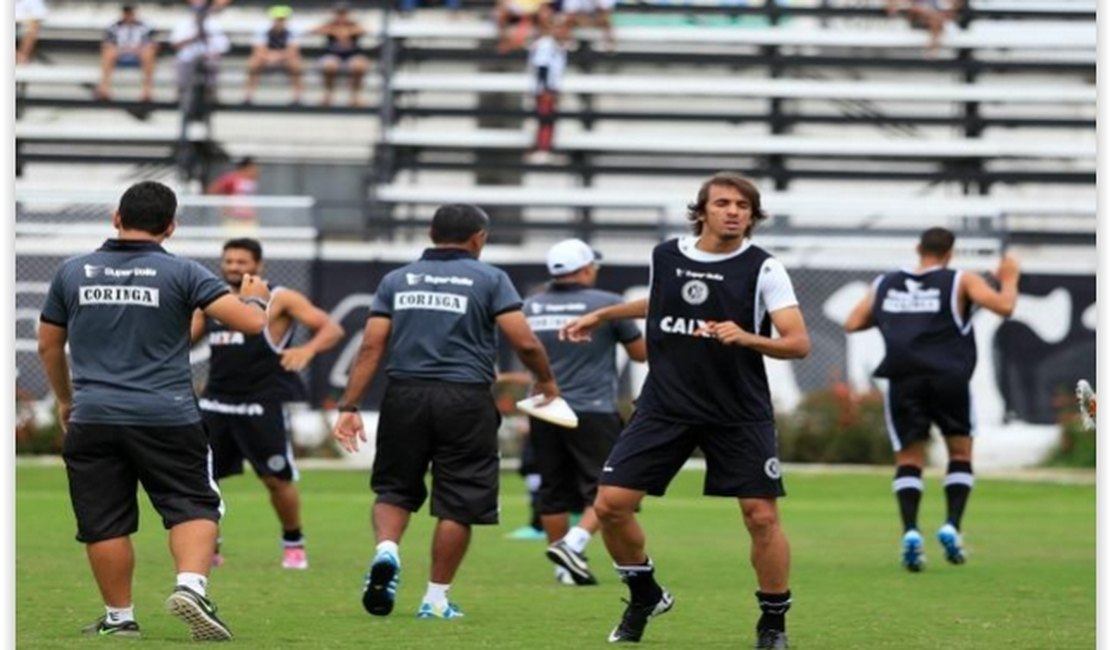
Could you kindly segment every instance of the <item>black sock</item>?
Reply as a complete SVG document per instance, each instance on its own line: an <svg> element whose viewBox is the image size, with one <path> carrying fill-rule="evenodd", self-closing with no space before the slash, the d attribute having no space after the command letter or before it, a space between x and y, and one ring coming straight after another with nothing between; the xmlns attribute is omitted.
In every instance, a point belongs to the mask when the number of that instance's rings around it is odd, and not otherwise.
<svg viewBox="0 0 1110 650"><path fill-rule="evenodd" d="M529 489L529 502L531 513L531 518L528 525L536 531L543 531L539 506L539 492L540 476L537 474L530 474L525 477L527 485Z"/></svg>
<svg viewBox="0 0 1110 650"><path fill-rule="evenodd" d="M971 463L964 461L951 461L948 465L947 473L944 484L947 503L947 520L959 531L962 517L974 483L974 477Z"/></svg>
<svg viewBox="0 0 1110 650"><path fill-rule="evenodd" d="M283 541L283 545L287 547L292 546L303 546L304 541L301 528L297 528L292 530L283 530L282 537Z"/></svg>
<svg viewBox="0 0 1110 650"><path fill-rule="evenodd" d="M643 564L631 565L619 565L615 567L619 576L629 587L631 603L641 605L655 605L662 597L662 589L654 579L654 567L649 558Z"/></svg>
<svg viewBox="0 0 1110 650"><path fill-rule="evenodd" d="M788 589L785 593L776 594L757 591L756 595L762 614L757 624L757 630L771 629L786 632L785 615L791 605L791 593Z"/></svg>
<svg viewBox="0 0 1110 650"><path fill-rule="evenodd" d="M914 530L918 529L918 511L924 487L921 468L909 465L899 465L896 470L893 487L899 506L904 531Z"/></svg>

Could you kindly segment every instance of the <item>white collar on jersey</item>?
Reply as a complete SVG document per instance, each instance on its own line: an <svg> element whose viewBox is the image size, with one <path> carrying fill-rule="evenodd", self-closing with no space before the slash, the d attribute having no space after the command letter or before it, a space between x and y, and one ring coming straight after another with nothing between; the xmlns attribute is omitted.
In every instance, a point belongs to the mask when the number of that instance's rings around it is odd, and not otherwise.
<svg viewBox="0 0 1110 650"><path fill-rule="evenodd" d="M718 262L733 258L743 253L751 247L752 243L749 238L745 238L740 248L734 251L727 253L712 253L700 250L695 246L701 237L687 235L679 238L678 243L679 250L687 257L692 260L700 262L711 263Z"/></svg>

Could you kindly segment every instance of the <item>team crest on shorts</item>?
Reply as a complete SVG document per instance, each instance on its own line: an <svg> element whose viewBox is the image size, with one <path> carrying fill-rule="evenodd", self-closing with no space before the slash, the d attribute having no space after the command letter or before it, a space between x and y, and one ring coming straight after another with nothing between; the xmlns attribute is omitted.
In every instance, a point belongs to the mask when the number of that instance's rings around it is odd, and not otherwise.
<svg viewBox="0 0 1110 650"><path fill-rule="evenodd" d="M282 455L273 455L267 459L267 467L272 471L277 472L281 471L285 468L287 463L286 458Z"/></svg>
<svg viewBox="0 0 1110 650"><path fill-rule="evenodd" d="M709 291L707 284L700 280L691 280L684 284L681 291L683 299L689 304L694 305L699 305L703 303L707 300Z"/></svg>
<svg viewBox="0 0 1110 650"><path fill-rule="evenodd" d="M781 467L779 459L776 457L771 457L764 463L764 473L770 478L774 480L781 478Z"/></svg>

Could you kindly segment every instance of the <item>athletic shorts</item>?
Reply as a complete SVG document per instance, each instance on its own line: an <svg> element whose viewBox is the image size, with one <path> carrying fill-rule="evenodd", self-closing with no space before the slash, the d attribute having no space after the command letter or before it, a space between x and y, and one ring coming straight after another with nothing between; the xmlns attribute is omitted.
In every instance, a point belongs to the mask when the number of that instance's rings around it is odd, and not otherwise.
<svg viewBox="0 0 1110 650"><path fill-rule="evenodd" d="M899 451L913 442L928 440L932 423L936 425L944 436L972 435L974 431L974 416L972 410L969 378L965 376L931 375L921 375L891 379L884 395L887 427L894 450Z"/></svg>
<svg viewBox="0 0 1110 650"><path fill-rule="evenodd" d="M530 437L535 449L537 463L542 480L539 492L539 513L546 514L580 512L594 501L601 469L621 432L622 422L618 414L579 413L579 427L571 430L530 417Z"/></svg>
<svg viewBox="0 0 1110 650"><path fill-rule="evenodd" d="M431 513L434 517L468 524L498 524L499 454L497 434L501 419L488 385L415 380L390 380L382 400L377 433L377 446L370 483L378 502L394 505L413 512L418 511L429 496L424 477L431 465Z"/></svg>
<svg viewBox="0 0 1110 650"><path fill-rule="evenodd" d="M703 451L707 466L703 489L704 495L749 498L773 498L785 496L777 450L777 436L773 422L746 424L728 427L719 425L678 423L636 410L631 420L616 442L602 470L600 484L640 490L655 496L662 496L670 482L697 447Z"/></svg>
<svg viewBox="0 0 1110 650"><path fill-rule="evenodd" d="M167 529L185 522L202 519L218 522L221 514L221 498L212 477L208 441L203 426L198 423L179 426L148 426L70 423L64 440L63 457L66 466L71 500L77 523L77 542L90 543L131 535L138 530L139 511L137 499L137 487L140 482Z"/></svg>
<svg viewBox="0 0 1110 650"><path fill-rule="evenodd" d="M243 473L243 461L248 460L258 477L273 476L286 481L296 480L299 476L296 468L283 407L280 402L236 403L201 397L199 404L203 421L208 433L212 450L214 475L217 480Z"/></svg>

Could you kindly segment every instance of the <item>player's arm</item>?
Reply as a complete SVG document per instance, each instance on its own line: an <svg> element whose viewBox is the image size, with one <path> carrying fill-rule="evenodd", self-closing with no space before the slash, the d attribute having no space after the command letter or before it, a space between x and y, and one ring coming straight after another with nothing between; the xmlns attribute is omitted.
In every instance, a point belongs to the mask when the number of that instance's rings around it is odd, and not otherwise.
<svg viewBox="0 0 1110 650"><path fill-rule="evenodd" d="M961 288L967 299L1005 318L1009 317L1015 309L1018 293L1018 284L1020 277L1020 269L1018 261L1010 255L1006 255L1002 259L995 274L1000 284L1000 289L996 291L983 277L975 273L961 273Z"/></svg>
<svg viewBox="0 0 1110 650"><path fill-rule="evenodd" d="M586 314L564 325L559 332L559 339L577 342L589 340L591 332L604 322L615 320L628 319L646 318L648 310L648 297L605 307Z"/></svg>
<svg viewBox="0 0 1110 650"><path fill-rule="evenodd" d="M843 325L844 330L849 333L866 330L874 326L873 311L875 293L873 289L867 293L853 309L846 320Z"/></svg>
<svg viewBox="0 0 1110 650"><path fill-rule="evenodd" d="M67 329L47 322L40 321L38 331L38 352L56 399L60 427L64 432L67 428L67 424L72 404L72 388L68 364L66 357L65 348L67 340Z"/></svg>
<svg viewBox="0 0 1110 650"><path fill-rule="evenodd" d="M250 334L260 334L267 325L266 306L270 297L268 289L263 281L256 276L244 274L239 295L225 294L204 307L204 313L222 322L231 329Z"/></svg>
<svg viewBox="0 0 1110 650"><path fill-rule="evenodd" d="M196 345L206 333L206 321L204 312L198 309L194 311L190 325L190 340L191 344Z"/></svg>
<svg viewBox="0 0 1110 650"><path fill-rule="evenodd" d="M779 359L804 359L810 351L810 340L800 308L795 305L771 312L770 317L775 329L780 333L778 337L766 337L746 331L733 321L715 322L708 323L706 327L696 333L698 335L709 335L728 345L738 345L752 349L764 355Z"/></svg>
<svg viewBox="0 0 1110 650"><path fill-rule="evenodd" d="M352 453L358 450L360 441L365 443L367 439L361 415L357 408L375 375L386 350L391 331L391 318L373 314L368 320L364 329L362 342L357 356L349 375L347 385L340 402L340 412L333 431L333 435L344 449Z"/></svg>
<svg viewBox="0 0 1110 650"><path fill-rule="evenodd" d="M543 394L549 401L559 396L559 391L545 349L530 327L522 311L515 309L501 314L496 317L497 324L523 364L531 371L536 378L535 387L536 391Z"/></svg>
<svg viewBox="0 0 1110 650"><path fill-rule="evenodd" d="M302 345L286 349L281 355L281 364L286 370L299 371L306 367L317 354L332 348L343 339L344 329L325 312L313 304L300 292L286 289L278 293L271 305L270 314L271 323L279 318L290 318L314 332L314 336Z"/></svg>
<svg viewBox="0 0 1110 650"><path fill-rule="evenodd" d="M628 356L633 361L644 363L647 359L646 341L644 335L633 340L624 342L623 346Z"/></svg>

